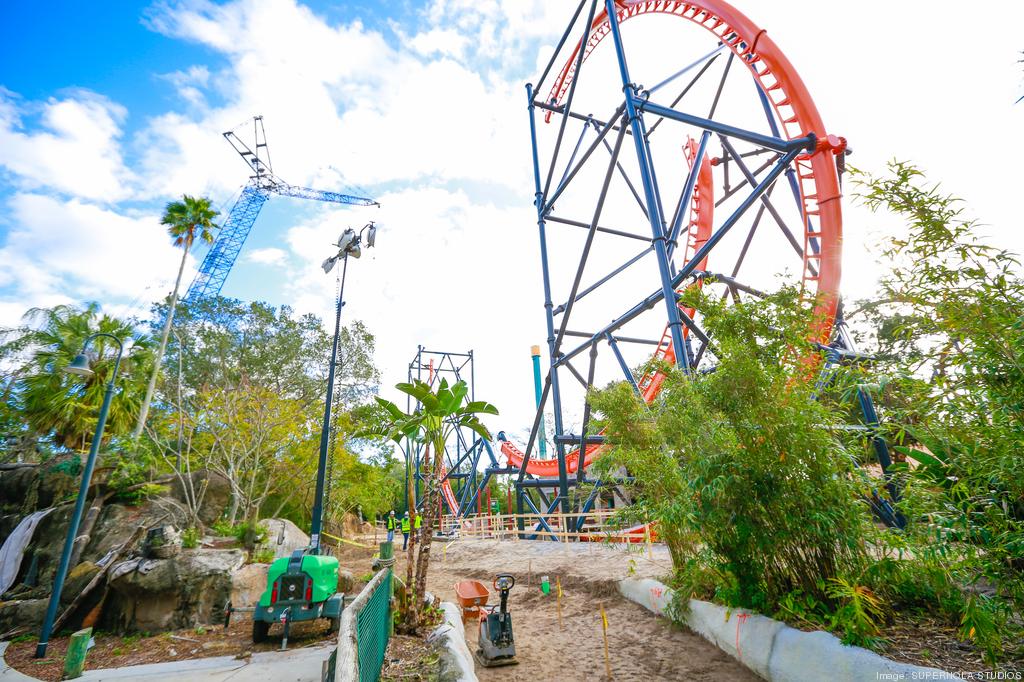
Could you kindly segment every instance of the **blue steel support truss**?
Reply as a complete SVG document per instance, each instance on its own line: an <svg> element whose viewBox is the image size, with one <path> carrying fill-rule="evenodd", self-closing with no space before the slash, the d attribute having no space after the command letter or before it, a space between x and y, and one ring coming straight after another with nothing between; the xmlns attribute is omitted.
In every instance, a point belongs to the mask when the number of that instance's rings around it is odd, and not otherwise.
<svg viewBox="0 0 1024 682"><path fill-rule="evenodd" d="M771 202L772 191L784 173L799 214L804 211L793 171L801 155L815 150L816 139L812 134L786 139L758 84L753 108L767 115L768 134L716 120L716 108L735 56L729 53L709 114L707 107L691 114L689 100L675 106L721 54L724 43L737 40L735 34L725 36L716 49L648 91L630 73L615 0L582 0L536 86L526 85L533 167L534 203L538 230L549 365L529 440L515 469L518 512L528 507L543 516L575 507L575 529L581 529L601 487L612 488L623 481L589 481L582 465L571 475L567 466L567 445L581 454L588 445L604 440L588 432L591 411L585 403L578 434L567 426L573 413L565 413L566 387L578 382L587 390L593 387L599 344L607 344L615 369L639 392L643 375L635 375L621 344L649 344L663 352L670 337L678 369L685 373L695 372L714 355L714 345L697 322L681 312L676 293L689 282L709 278L728 288L733 297L764 294L735 278L751 240L766 210L803 262L803 249L798 238L806 235L809 251L819 254L820 244L809 214L798 231L790 230ZM711 161L724 167L724 186L719 205L743 188L709 236L684 259L680 232L690 208L700 161L706 157L712 137L722 143L721 157ZM579 329L585 322L570 326L576 303L639 262L650 274L653 291L598 329ZM619 104L603 122L573 103L585 55L605 34L615 55L614 89L623 93ZM679 159L654 158L650 137L660 125L689 127L701 139L678 199L665 208L657 171ZM597 239L628 239L646 242L644 251L585 288L580 281ZM697 265L742 221L751 227L732 276L700 272ZM526 471L540 435L546 408L552 409L558 478L535 478ZM571 78L557 100L547 101L537 96L569 35L578 30L579 47L565 67ZM577 260L554 261L549 232L552 225L566 225L588 231ZM638 204L644 218L629 229L612 229L603 222L604 202L617 191L621 202ZM666 331L662 341L623 336L622 328L644 315L655 316ZM698 66L699 70L670 107L653 102L651 93ZM591 202L582 207L563 198L570 187L580 184L585 165L591 183L603 176L603 183L590 191ZM885 443L877 435L877 417L865 394L860 397L880 462L889 459ZM558 119L557 131L541 140L536 119L537 108ZM575 272L565 298L553 300L552 276ZM598 30L594 25L595 12L602 4L610 20ZM565 134L569 121L582 126L578 141ZM742 172L742 183L730 184L729 165ZM532 533L551 533L550 523L541 518ZM756 169L749 168L743 158L767 159ZM570 498L570 487L595 486L585 491ZM635 176L630 180L621 160L628 159ZM615 178L621 178L630 193L620 186L609 192ZM538 506L527 495L535 489L542 503ZM596 135L589 145L582 142L589 129ZM573 367L589 357L588 367ZM606 31L594 39L591 30ZM569 336L579 340L566 347ZM818 274L812 263L809 274Z"/></svg>

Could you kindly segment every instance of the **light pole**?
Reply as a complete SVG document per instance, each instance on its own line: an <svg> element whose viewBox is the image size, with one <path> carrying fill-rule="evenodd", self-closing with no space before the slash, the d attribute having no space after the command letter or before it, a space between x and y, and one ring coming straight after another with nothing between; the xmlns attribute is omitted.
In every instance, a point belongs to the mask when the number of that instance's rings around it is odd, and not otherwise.
<svg viewBox="0 0 1024 682"><path fill-rule="evenodd" d="M91 479L109 408L114 391L114 385L123 352L123 344L116 336L106 333L96 333L86 338L81 351L65 369L69 373L87 377L93 374L85 354L91 341L100 336L109 338L117 344L118 352L114 367L106 388L89 454L82 475L81 484L65 542L35 654L36 659L45 657L49 639L59 606L60 598L90 485Z"/></svg>
<svg viewBox="0 0 1024 682"><path fill-rule="evenodd" d="M339 341L341 312L344 305L343 296L348 257L359 258L365 233L366 247L375 246L376 228L372 220L357 233L351 227L345 230L335 245L338 249L336 254L326 259L322 264L325 274L331 271L339 259L343 261L343 267L336 312L336 321L330 361L324 415L321 435L314 504L312 515L310 538L311 552L318 555L320 551L320 539L322 528L326 469L330 436L330 427L337 353Z"/></svg>

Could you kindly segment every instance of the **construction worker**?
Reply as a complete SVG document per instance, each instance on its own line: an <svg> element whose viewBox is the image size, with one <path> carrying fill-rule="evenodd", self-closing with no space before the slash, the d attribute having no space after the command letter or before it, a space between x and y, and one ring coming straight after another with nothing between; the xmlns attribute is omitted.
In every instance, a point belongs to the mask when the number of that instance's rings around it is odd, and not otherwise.
<svg viewBox="0 0 1024 682"><path fill-rule="evenodd" d="M407 548L410 530L410 522L409 513L410 512L406 511L401 521L401 529L404 537L403 542L403 550L404 552Z"/></svg>
<svg viewBox="0 0 1024 682"><path fill-rule="evenodd" d="M397 521L394 510L391 510L388 517L386 519L387 542L393 542L394 537L394 533L396 529Z"/></svg>
<svg viewBox="0 0 1024 682"><path fill-rule="evenodd" d="M416 532L416 538L418 542L422 541L422 537L420 533L421 524L422 520L422 517L418 512L415 517L414 527Z"/></svg>

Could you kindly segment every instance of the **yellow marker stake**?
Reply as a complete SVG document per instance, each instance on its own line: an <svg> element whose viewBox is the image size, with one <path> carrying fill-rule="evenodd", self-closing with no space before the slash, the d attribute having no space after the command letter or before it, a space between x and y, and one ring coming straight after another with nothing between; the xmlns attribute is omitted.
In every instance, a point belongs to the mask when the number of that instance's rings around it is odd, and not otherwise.
<svg viewBox="0 0 1024 682"><path fill-rule="evenodd" d="M561 602L562 595L562 591L560 583L560 577L556 576L557 602L557 609L558 621L560 629L563 629Z"/></svg>
<svg viewBox="0 0 1024 682"><path fill-rule="evenodd" d="M608 679L612 680L612 674L610 664L610 660L608 638L607 629L608 631L608 619L602 603L600 605L600 613L602 621L602 626L604 645L604 650L606 671Z"/></svg>

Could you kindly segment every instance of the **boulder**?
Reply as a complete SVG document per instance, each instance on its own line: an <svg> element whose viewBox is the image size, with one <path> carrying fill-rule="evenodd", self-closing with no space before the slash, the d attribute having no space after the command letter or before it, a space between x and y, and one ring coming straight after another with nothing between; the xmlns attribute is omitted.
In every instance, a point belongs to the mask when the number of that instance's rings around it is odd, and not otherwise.
<svg viewBox="0 0 1024 682"><path fill-rule="evenodd" d="M347 594L353 594L355 591L355 584L356 582L354 574L350 571L346 569L339 569L338 578L338 591Z"/></svg>
<svg viewBox="0 0 1024 682"><path fill-rule="evenodd" d="M231 598L234 585L233 574L243 566L245 555L241 550L209 550L195 549L183 551L172 559L136 560L133 569L111 580L107 604L103 616L103 628L118 631L163 631L219 622L222 617L224 607ZM115 566L114 575L119 572Z"/></svg>
<svg viewBox="0 0 1024 682"><path fill-rule="evenodd" d="M29 493L30 488L37 477L37 468L22 468L0 472L0 503L5 512L23 514L21 508Z"/></svg>
<svg viewBox="0 0 1024 682"><path fill-rule="evenodd" d="M26 550L18 580L22 580L30 564L32 555L37 556L38 585L52 585L63 547L68 532L68 528L74 505L67 504L58 507L41 519L30 543Z"/></svg>
<svg viewBox="0 0 1024 682"><path fill-rule="evenodd" d="M182 548L182 541L180 532L172 525L158 525L148 530L143 547L143 553L147 558L168 559L178 556Z"/></svg>
<svg viewBox="0 0 1024 682"><path fill-rule="evenodd" d="M69 571L61 595L61 602L62 606L66 606L73 601L99 572L101 568L91 561L82 561ZM48 593L50 586L44 586Z"/></svg>
<svg viewBox="0 0 1024 682"><path fill-rule="evenodd" d="M42 624L48 604L48 599L40 598L0 602L0 632L8 632L20 627L38 628Z"/></svg>
<svg viewBox="0 0 1024 682"><path fill-rule="evenodd" d="M6 513L17 513L23 516L37 510L52 506L74 495L78 485L81 463L77 456L69 455L52 459L39 466L0 471L0 508Z"/></svg>
<svg viewBox="0 0 1024 682"><path fill-rule="evenodd" d="M204 525L210 526L222 517L231 500L231 490L229 481L222 475L206 470L199 470L191 474L191 488L196 496L200 498L199 517ZM175 478L170 485L170 493L172 497L187 508L187 498L182 481Z"/></svg>
<svg viewBox="0 0 1024 682"><path fill-rule="evenodd" d="M373 525L365 521L362 521L359 516L351 513L346 513L343 518L342 523L342 530L344 537L350 538L365 535L372 534L374 531Z"/></svg>
<svg viewBox="0 0 1024 682"><path fill-rule="evenodd" d="M275 558L290 556L294 550L303 549L309 546L310 537L291 521L287 519L271 518L260 521L267 530L267 538L264 544L273 549Z"/></svg>
<svg viewBox="0 0 1024 682"><path fill-rule="evenodd" d="M237 607L246 607L255 606L266 588L268 564L254 563L243 566L232 572L231 603Z"/></svg>

